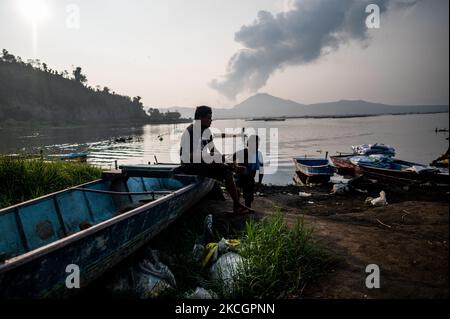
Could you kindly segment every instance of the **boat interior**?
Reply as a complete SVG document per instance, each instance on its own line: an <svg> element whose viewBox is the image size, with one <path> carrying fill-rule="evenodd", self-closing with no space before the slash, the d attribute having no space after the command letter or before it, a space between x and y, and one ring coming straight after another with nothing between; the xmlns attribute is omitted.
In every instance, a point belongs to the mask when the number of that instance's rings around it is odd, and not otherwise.
<svg viewBox="0 0 450 319"><path fill-rule="evenodd" d="M295 158L295 161L300 164L310 166L315 166L328 165L329 163L328 159L326 158L315 158L301 157L299 158Z"/></svg>
<svg viewBox="0 0 450 319"><path fill-rule="evenodd" d="M175 178L149 177L138 177L118 178L109 180L103 179L85 184L0 210L0 263L15 256L22 254L86 229L119 215L174 192L192 183L194 176L182 176Z"/></svg>

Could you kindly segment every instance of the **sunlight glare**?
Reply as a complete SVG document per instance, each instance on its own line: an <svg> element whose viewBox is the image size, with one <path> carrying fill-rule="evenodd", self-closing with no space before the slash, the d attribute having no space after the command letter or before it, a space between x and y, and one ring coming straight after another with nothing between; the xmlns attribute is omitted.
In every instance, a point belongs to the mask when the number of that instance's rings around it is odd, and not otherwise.
<svg viewBox="0 0 450 319"><path fill-rule="evenodd" d="M44 0L20 0L19 3L19 8L24 17L31 20L34 24L45 19L48 15L48 7Z"/></svg>

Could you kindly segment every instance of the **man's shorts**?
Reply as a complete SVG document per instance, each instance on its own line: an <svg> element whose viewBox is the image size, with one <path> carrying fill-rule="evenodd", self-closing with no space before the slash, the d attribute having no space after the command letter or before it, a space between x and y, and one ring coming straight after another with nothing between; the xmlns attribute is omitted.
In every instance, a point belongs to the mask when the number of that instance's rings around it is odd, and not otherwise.
<svg viewBox="0 0 450 319"><path fill-rule="evenodd" d="M184 174L191 175L197 175L212 178L221 181L225 180L226 175L232 170L228 165L221 163L209 163L211 164L203 163L190 163L188 164L183 164L180 168L180 172Z"/></svg>

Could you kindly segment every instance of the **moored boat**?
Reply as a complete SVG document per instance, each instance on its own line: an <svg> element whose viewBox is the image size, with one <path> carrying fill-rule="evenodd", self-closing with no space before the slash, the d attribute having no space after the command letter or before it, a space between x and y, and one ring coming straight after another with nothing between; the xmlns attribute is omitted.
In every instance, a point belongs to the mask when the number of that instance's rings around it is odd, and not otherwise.
<svg viewBox="0 0 450 319"><path fill-rule="evenodd" d="M350 159L356 155L351 154L347 154L343 155L342 154L338 155L330 156L330 160L334 166L335 166L338 173L342 175L352 175L352 177L355 173L355 169L356 165L351 162Z"/></svg>
<svg viewBox="0 0 450 319"><path fill-rule="evenodd" d="M330 160L336 168L338 173L344 175L362 175L376 179L397 183L402 183L406 184L432 182L438 184L449 184L448 169L434 168L423 164L396 159L388 156L383 156L378 154L367 156L347 155L340 155L330 156Z"/></svg>
<svg viewBox="0 0 450 319"><path fill-rule="evenodd" d="M297 157L293 158L297 176L301 184L322 183L329 182L330 178L334 173L334 169L329 163L327 158Z"/></svg>
<svg viewBox="0 0 450 319"><path fill-rule="evenodd" d="M449 177L448 170L438 169L427 166L422 164L395 159L385 163L385 164L382 168L375 165L368 165L360 163L356 166L356 170L357 174L363 175L377 179L395 183L405 184L430 182L438 184L449 184Z"/></svg>
<svg viewBox="0 0 450 319"><path fill-rule="evenodd" d="M196 176L180 175L175 174L177 166L169 166L152 169L152 165L126 166L120 170L104 174L102 179L74 187L0 210L0 298L30 298L63 297L74 294L79 290L66 287L67 267L75 265L79 270L81 288L86 286L116 264L135 251L164 229L211 190L214 184L213 180Z"/></svg>
<svg viewBox="0 0 450 319"><path fill-rule="evenodd" d="M364 157L377 156L383 156L387 158L395 156L395 150L392 146L379 143L373 144L364 144L351 146L353 151L354 152L345 154L341 153L338 153L339 155L330 156L330 160L336 169L339 174L344 175L348 175L355 176L357 163L352 162L352 158L360 156Z"/></svg>

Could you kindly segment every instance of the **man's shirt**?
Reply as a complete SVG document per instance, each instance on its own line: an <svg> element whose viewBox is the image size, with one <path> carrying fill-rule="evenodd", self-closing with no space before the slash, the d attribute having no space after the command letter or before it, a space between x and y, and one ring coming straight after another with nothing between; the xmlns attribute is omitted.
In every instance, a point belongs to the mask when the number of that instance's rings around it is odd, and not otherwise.
<svg viewBox="0 0 450 319"><path fill-rule="evenodd" d="M195 126L198 124L190 124L183 133L181 138L180 149L180 155L181 163L205 163L204 157L209 155L210 156L214 155L215 149L213 137L209 128L204 129L199 126Z"/></svg>

